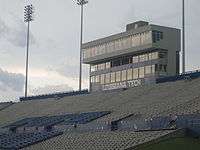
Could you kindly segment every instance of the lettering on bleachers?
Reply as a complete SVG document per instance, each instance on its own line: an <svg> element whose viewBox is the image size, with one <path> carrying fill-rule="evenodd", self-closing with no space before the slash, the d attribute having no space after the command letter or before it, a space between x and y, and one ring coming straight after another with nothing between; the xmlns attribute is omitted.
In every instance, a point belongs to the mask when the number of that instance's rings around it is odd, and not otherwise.
<svg viewBox="0 0 200 150"><path fill-rule="evenodd" d="M104 91L109 90L120 89L121 88L136 87L142 85L142 80L140 79L136 79L138 80L134 80L121 82L111 84L103 85L102 88Z"/></svg>

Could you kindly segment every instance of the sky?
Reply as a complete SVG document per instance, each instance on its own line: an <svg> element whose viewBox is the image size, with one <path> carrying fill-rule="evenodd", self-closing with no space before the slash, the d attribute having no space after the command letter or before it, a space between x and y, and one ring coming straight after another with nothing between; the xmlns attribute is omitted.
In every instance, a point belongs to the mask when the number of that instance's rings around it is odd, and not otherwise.
<svg viewBox="0 0 200 150"><path fill-rule="evenodd" d="M80 7L72 0L0 0L0 102L11 101L16 101L18 97L23 96L25 75L26 34L27 30L27 26L23 21L23 11L26 4L32 3L35 8L34 20L31 24L30 33L30 48L29 71L28 89L29 95L33 95L63 91L78 90L79 62L80 16ZM181 0L89 0L89 3L85 6L84 13L84 42L104 37L124 31L126 24L141 20L147 21L153 24L181 28ZM200 36L199 25L200 21L199 17L200 11L199 6L200 0L186 0L186 65L187 71L198 69L200 68L199 54L200 41L199 43ZM88 78L89 71L87 65L83 65L83 88L87 88L89 83Z"/></svg>

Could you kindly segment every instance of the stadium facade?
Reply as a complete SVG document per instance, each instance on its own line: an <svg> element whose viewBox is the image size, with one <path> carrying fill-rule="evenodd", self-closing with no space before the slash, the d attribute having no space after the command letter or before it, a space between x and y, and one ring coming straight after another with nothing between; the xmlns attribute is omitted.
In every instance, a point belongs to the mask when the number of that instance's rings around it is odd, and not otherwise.
<svg viewBox="0 0 200 150"><path fill-rule="evenodd" d="M179 73L179 55L181 47L181 32L179 29L157 25L153 25L143 21L139 21L134 23L128 24L126 27L126 31L118 34L113 35L86 43L82 44L83 58L83 64L90 64L90 90L93 91L110 90L114 89L132 87L153 83L155 82L157 78L178 75Z"/></svg>

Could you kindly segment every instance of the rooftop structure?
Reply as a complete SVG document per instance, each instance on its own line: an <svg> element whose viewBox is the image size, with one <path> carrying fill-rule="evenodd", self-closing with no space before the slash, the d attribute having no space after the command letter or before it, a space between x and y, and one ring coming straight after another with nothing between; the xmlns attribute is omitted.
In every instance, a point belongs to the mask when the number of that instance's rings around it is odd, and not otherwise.
<svg viewBox="0 0 200 150"><path fill-rule="evenodd" d="M83 63L90 65L90 83L92 91L107 90L121 88L131 87L154 82L156 78L166 76L179 75L179 53L181 49L181 42L180 38L181 34L179 29L149 24L149 22L139 21L137 22L126 25L126 31L118 34L113 35L86 43L82 45L83 51Z"/></svg>

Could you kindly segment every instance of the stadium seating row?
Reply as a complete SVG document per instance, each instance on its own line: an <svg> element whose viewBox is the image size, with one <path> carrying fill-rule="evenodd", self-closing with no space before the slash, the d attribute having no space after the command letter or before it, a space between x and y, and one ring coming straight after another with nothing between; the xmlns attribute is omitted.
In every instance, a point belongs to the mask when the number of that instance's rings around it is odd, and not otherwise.
<svg viewBox="0 0 200 150"><path fill-rule="evenodd" d="M54 131L48 132L42 131L44 132L25 133L7 133L0 133L0 149L11 149L11 150L24 148L25 147L48 139L62 134L62 132L58 131Z"/></svg>
<svg viewBox="0 0 200 150"><path fill-rule="evenodd" d="M3 128L9 128L11 129L21 127L44 127L53 126L57 124L69 125L80 124L85 124L96 119L106 115L110 113L111 112L88 112L86 113L74 114L70 114L54 116L47 116L39 117L27 118L17 121L6 126Z"/></svg>
<svg viewBox="0 0 200 150"><path fill-rule="evenodd" d="M36 101L28 101L15 104L5 110L0 111L0 122L5 125L5 124L29 117L36 117L50 115L57 115L64 114L66 111L70 113L77 113L91 111L101 111L105 110L108 111L112 111L112 113L97 120L99 122L108 122L120 119L125 117L131 114L140 114L147 119L158 116L163 113L167 113L164 115L168 115L170 110L174 109L179 106L186 104L195 100L195 98L197 102L199 98L200 78L193 80L189 82L183 81L172 82L160 84L134 88L125 90L126 91L109 92L105 94L101 92L88 94L88 95L72 97L65 97L58 101L52 99L48 99L45 101L40 100ZM200 107L197 106L196 111L200 110ZM192 109L190 109L188 113L191 113Z"/></svg>
<svg viewBox="0 0 200 150"><path fill-rule="evenodd" d="M4 109L5 109L13 104L12 102L7 102L5 103L0 103L0 111Z"/></svg>
<svg viewBox="0 0 200 150"><path fill-rule="evenodd" d="M89 94L89 91L87 90L84 90L80 91L75 91L67 92L59 93L55 93L43 95L39 95L27 97L22 97L21 96L20 101L35 100L39 100L43 99L54 98L58 99L69 96L74 96L78 95Z"/></svg>
<svg viewBox="0 0 200 150"><path fill-rule="evenodd" d="M74 150L118 150L127 149L134 146L134 145L138 145L152 140L153 139L175 132L175 131L170 130L168 131L159 131L149 132L151 131L143 132L134 132L126 131L106 132L97 132L77 134L76 133L72 134L70 134L66 133L58 137L53 138L51 139L26 148L24 150L46 149L57 149L59 146L59 149ZM56 143L57 144L52 144L52 143Z"/></svg>

